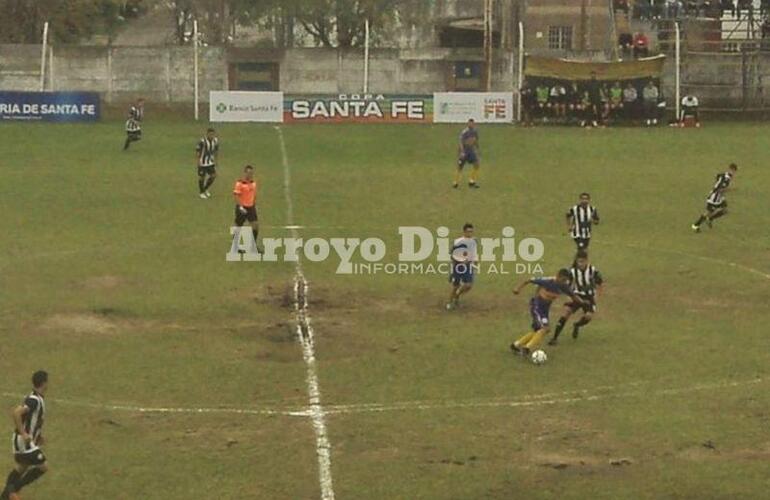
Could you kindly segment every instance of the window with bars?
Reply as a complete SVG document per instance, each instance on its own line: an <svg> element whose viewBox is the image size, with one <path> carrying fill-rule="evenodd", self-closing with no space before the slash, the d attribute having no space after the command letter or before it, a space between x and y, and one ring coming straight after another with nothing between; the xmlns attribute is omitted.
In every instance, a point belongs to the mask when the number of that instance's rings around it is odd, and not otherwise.
<svg viewBox="0 0 770 500"><path fill-rule="evenodd" d="M548 43L549 49L562 50L572 50L573 26L550 26L548 33Z"/></svg>

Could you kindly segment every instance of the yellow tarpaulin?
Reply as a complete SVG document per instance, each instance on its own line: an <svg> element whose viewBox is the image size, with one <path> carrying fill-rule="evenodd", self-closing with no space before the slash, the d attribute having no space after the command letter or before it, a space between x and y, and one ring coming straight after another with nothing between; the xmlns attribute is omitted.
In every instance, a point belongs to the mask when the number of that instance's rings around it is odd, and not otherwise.
<svg viewBox="0 0 770 500"><path fill-rule="evenodd" d="M629 80L653 77L659 77L662 73L665 59L665 55L628 61L612 62L584 62L533 56L526 56L525 76L560 79L565 80L587 80L591 78L591 72L595 73L598 80Z"/></svg>

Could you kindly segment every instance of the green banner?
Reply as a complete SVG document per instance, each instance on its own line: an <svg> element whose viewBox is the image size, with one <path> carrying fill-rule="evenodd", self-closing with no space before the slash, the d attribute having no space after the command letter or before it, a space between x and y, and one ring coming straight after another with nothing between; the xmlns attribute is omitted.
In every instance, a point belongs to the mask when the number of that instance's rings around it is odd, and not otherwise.
<svg viewBox="0 0 770 500"><path fill-rule="evenodd" d="M662 73L666 55L658 56L627 61L611 62L584 62L533 56L526 56L525 76L575 81L580 80L589 80L594 72L598 80L614 81L621 80L632 80L646 78L659 78Z"/></svg>

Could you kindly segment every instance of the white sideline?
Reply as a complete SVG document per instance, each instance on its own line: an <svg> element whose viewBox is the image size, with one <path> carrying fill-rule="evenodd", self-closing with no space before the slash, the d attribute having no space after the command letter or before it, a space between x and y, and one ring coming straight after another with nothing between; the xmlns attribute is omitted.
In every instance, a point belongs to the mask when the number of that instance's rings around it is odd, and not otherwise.
<svg viewBox="0 0 770 500"><path fill-rule="evenodd" d="M309 287L302 270L301 262L298 258L296 265L294 282L295 310L297 338L302 347L303 356L306 367L306 379L308 391L308 410L316 437L316 448L319 472L319 478L322 500L334 500L335 496L333 486L331 467L331 448L326 423L326 414L321 402L321 396L318 378L314 344L314 332L308 312L308 302L307 298ZM284 174L284 193L287 213L286 224L293 238L299 237L294 218L293 204L291 194L291 177L287 149L281 127L275 127L278 137L281 151Z"/></svg>

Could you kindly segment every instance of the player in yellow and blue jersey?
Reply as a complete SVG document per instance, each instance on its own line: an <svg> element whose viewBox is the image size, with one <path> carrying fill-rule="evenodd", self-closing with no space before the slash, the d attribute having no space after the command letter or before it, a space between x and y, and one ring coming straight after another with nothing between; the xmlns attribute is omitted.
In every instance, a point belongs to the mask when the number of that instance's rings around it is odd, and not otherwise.
<svg viewBox="0 0 770 500"><path fill-rule="evenodd" d="M474 119L469 119L466 128L461 132L459 140L458 160L453 187L457 189L462 178L463 167L467 164L471 164L473 167L469 177L469 187L474 188L479 188L477 181L480 168L480 159L479 134Z"/></svg>
<svg viewBox="0 0 770 500"><path fill-rule="evenodd" d="M571 281L571 272L567 269L560 269L556 277L544 278L532 278L522 283L512 291L517 296L526 285L533 284L537 286L536 292L530 301L529 308L532 319L532 330L519 338L511 345L511 349L518 354L527 356L539 346L550 330L549 321L549 313L551 304L561 295L565 295L571 298L574 303L580 305L584 303L583 299L574 292L570 285Z"/></svg>

